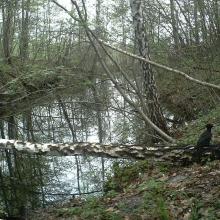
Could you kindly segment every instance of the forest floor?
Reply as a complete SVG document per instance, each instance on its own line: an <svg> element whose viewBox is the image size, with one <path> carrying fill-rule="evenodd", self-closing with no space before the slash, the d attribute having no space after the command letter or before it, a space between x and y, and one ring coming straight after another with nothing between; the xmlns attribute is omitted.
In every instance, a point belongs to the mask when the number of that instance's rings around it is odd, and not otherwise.
<svg viewBox="0 0 220 220"><path fill-rule="evenodd" d="M106 220L118 220L122 219L129 220L193 220L201 219L206 220L215 220L220 219L220 161L216 161L208 162L204 165L194 164L187 167L176 167L164 164L155 164L145 161L140 161L131 165L124 165L114 164L113 169L114 175L107 180L104 190L109 191L102 197L90 198L86 200L77 198L56 207L38 210L33 213L32 219L38 220L49 219L72 219L76 220L87 219L91 220L95 219Z"/></svg>

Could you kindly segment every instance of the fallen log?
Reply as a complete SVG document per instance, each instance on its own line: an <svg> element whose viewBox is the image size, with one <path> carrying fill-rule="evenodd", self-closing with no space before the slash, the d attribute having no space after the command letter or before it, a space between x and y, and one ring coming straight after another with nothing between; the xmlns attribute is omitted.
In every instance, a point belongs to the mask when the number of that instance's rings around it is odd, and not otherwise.
<svg viewBox="0 0 220 220"><path fill-rule="evenodd" d="M26 153L43 155L50 156L60 156L83 155L87 155L100 157L121 158L127 158L139 160L146 160L151 159L155 161L162 162L168 162L181 164L186 165L196 162L206 161L208 159L212 160L216 159L220 159L220 145L212 145L205 147L197 147L193 145L183 146L179 146L175 145L171 146L165 146L159 145L152 147L148 147L144 145L131 145L109 144L91 143L87 142L69 143L34 143L17 140L0 139L0 149L15 150L19 152Z"/></svg>

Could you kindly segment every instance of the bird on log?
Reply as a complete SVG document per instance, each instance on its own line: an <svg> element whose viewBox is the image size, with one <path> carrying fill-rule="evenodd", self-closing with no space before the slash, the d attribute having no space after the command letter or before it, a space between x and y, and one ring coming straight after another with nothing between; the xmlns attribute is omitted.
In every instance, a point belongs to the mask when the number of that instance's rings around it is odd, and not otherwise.
<svg viewBox="0 0 220 220"><path fill-rule="evenodd" d="M212 140L212 133L211 129L215 126L214 125L209 123L209 124L206 125L206 129L200 136L197 143L197 147L201 147L210 146L211 138Z"/></svg>

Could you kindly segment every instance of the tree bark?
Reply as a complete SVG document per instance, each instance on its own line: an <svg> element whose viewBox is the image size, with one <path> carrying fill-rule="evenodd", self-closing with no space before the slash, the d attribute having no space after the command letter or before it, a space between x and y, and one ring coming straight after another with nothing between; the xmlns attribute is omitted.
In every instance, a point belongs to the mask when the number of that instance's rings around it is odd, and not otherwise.
<svg viewBox="0 0 220 220"><path fill-rule="evenodd" d="M194 19L195 33L195 42L198 46L200 42L199 32L199 28L198 17L198 4L197 0L192 1L194 2Z"/></svg>
<svg viewBox="0 0 220 220"><path fill-rule="evenodd" d="M207 31L207 25L205 11L205 4L204 0L197 0L198 7L200 14L201 29L202 33L203 43L208 43L207 38L208 37L207 34L208 36Z"/></svg>
<svg viewBox="0 0 220 220"><path fill-rule="evenodd" d="M13 31L14 19L13 21L14 15L14 11L15 1L13 0L9 0L11 1L3 1L2 8L3 27L3 48L4 56L6 60L6 63L11 64L11 52L13 35Z"/></svg>
<svg viewBox="0 0 220 220"><path fill-rule="evenodd" d="M22 62L25 62L28 57L28 53L29 35L29 22L30 4L30 0L22 0L22 24L21 28L20 45L19 43L20 51L20 56L22 60Z"/></svg>
<svg viewBox="0 0 220 220"><path fill-rule="evenodd" d="M215 19L216 29L216 34L218 42L220 43L220 5L219 0L214 0L213 6L214 8Z"/></svg>
<svg viewBox="0 0 220 220"><path fill-rule="evenodd" d="M143 78L143 91L145 95L146 93L146 101L148 109L147 110L151 120L155 124L164 131L167 132L167 128L166 124L161 108L159 101L158 93L155 80L154 74L152 68L152 66L148 63L141 61L142 70ZM132 13L134 27L136 44L137 44L138 50L139 55L144 58L150 60L149 43L147 37L144 23L143 18L143 11L142 0L130 0L130 2Z"/></svg>
<svg viewBox="0 0 220 220"><path fill-rule="evenodd" d="M170 0L170 4L171 20L172 30L174 42L174 46L177 51L179 47L179 36L177 24L175 12L176 11L175 8L175 4L174 0Z"/></svg>
<svg viewBox="0 0 220 220"><path fill-rule="evenodd" d="M72 143L62 143L58 144L48 143L37 143L25 142L18 140L14 140L0 139L0 149L15 150L25 153L35 154L49 156L60 156L83 155L87 155L99 157L101 156L111 158L127 158L141 160L145 160L150 159L159 162L168 162L181 164L186 165L195 162L200 162L201 157L215 159L220 159L220 145L216 145L199 148L193 145L187 146L164 146L150 147L143 145L126 145L108 144L90 143L86 142Z"/></svg>

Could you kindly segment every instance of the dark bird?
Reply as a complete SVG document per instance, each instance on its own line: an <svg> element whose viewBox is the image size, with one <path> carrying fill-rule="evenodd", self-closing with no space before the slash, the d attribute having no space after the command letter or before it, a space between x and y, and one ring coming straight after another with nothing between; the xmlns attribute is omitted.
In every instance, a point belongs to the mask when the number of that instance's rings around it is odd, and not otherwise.
<svg viewBox="0 0 220 220"><path fill-rule="evenodd" d="M212 134L211 130L213 126L213 124L207 124L206 126L207 130L202 133L199 138L197 143L197 147L202 147L211 145L210 144L210 142L212 138Z"/></svg>

